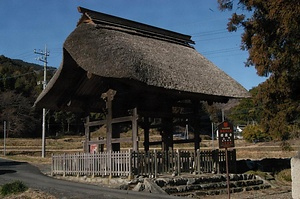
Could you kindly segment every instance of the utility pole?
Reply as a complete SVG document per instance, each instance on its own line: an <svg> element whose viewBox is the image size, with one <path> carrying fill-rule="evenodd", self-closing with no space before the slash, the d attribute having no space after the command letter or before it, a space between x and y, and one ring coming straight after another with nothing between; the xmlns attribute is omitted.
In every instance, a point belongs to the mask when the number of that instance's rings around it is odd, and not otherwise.
<svg viewBox="0 0 300 199"><path fill-rule="evenodd" d="M44 51L40 50L38 51L34 50L34 53L37 54L41 55L42 56L36 59L44 63L44 74L43 87L43 91L46 87L47 83L46 75L47 67L47 58L50 54L48 50L47 52L47 47L45 44L45 49ZM47 109L43 108L42 129L42 158L46 157L45 156L45 128L46 114L46 110Z"/></svg>
<svg viewBox="0 0 300 199"><path fill-rule="evenodd" d="M4 139L4 144L3 155L6 156L6 122L5 120L3 125Z"/></svg>
<svg viewBox="0 0 300 199"><path fill-rule="evenodd" d="M222 109L222 122L226 121L225 120L225 116L224 109Z"/></svg>

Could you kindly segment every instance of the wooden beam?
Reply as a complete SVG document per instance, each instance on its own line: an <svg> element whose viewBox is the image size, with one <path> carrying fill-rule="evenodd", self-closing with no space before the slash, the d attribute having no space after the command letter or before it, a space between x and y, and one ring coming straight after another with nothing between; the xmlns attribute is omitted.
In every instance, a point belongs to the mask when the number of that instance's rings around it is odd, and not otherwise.
<svg viewBox="0 0 300 199"><path fill-rule="evenodd" d="M116 123L129 122L133 120L135 118L132 116L126 116L124 117L114 118L112 119L112 123Z"/></svg>
<svg viewBox="0 0 300 199"><path fill-rule="evenodd" d="M107 124L107 120L98 120L100 121L95 121L89 122L86 124L90 126L88 127L96 126L100 126L106 124Z"/></svg>
<svg viewBox="0 0 300 199"><path fill-rule="evenodd" d="M132 121L133 117L131 116L124 116L126 117L112 118L111 122L112 124L124 122L128 122ZM106 124L107 124L107 120L98 120L100 121L96 121L88 122L87 125L91 126L89 127L96 126L100 126Z"/></svg>

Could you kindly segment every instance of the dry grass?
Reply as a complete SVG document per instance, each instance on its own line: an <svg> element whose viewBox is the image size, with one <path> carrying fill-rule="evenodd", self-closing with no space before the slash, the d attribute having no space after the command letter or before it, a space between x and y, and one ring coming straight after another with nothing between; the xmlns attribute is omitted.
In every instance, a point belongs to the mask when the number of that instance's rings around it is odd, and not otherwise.
<svg viewBox="0 0 300 199"><path fill-rule="evenodd" d="M292 150L290 151L283 151L281 147L281 142L267 142L255 143L257 144L247 142L244 140L235 140L235 148L237 152L237 159L247 159L258 160L266 158L290 158L295 156L300 149L299 142L300 144L300 140L291 140L290 142ZM216 140L213 142L210 140L205 140L201 142L207 147L202 147L202 149L213 149L213 145L216 150L218 147L218 143Z"/></svg>
<svg viewBox="0 0 300 199"><path fill-rule="evenodd" d="M50 163L51 154L64 153L69 153L82 152L83 146L84 136L66 136L58 139L48 138L46 140L46 158L41 158L41 139L28 139L6 138L6 156L13 160L26 161L34 163ZM279 142L249 143L243 140L236 140L235 144L237 152L237 159L251 159L256 160L266 158L289 158L295 156L298 150L300 150L300 140L294 140L290 141L292 149L291 151L282 151L282 149ZM204 150L218 149L218 144L217 140L212 141L203 139L201 143L201 149ZM192 150L194 146L192 142L191 144L175 144L174 149L188 149ZM96 139L98 137L105 137L105 129L100 129L91 135L92 139ZM152 132L153 136L149 137L151 141L156 140L160 140L160 135L156 132ZM121 143L121 148L127 149L132 147L131 143ZM141 132L139 145L140 149L143 149L143 137ZM122 133L121 136L127 137L131 136L131 131L126 133ZM3 155L3 148L0 148L0 154ZM3 139L0 139L0 145L3 145ZM157 149L160 149L160 146L153 146Z"/></svg>
<svg viewBox="0 0 300 199"><path fill-rule="evenodd" d="M0 198L7 199L34 199L32 198L37 199L56 199L56 197L44 192L40 191L41 190L36 190L29 188L28 190L22 193L9 195L10 196L2 197L0 195Z"/></svg>
<svg viewBox="0 0 300 199"><path fill-rule="evenodd" d="M276 180L286 185L291 185L292 180L291 173L291 169L286 169L281 171L275 176L276 178Z"/></svg>

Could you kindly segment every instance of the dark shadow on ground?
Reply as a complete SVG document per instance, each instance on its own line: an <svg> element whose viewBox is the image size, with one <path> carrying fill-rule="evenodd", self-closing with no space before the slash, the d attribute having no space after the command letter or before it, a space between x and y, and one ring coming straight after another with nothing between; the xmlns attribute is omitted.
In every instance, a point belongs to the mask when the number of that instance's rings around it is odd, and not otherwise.
<svg viewBox="0 0 300 199"><path fill-rule="evenodd" d="M281 171L285 169L289 169L291 168L291 164L290 163L291 159L289 158L283 158L285 159L280 158L276 159L277 158L264 158L266 159L258 160L249 160L251 159L243 160L238 160L236 164L237 171L235 172L240 173L244 173L250 170L255 170L253 171L259 170L265 172L269 172L276 173Z"/></svg>
<svg viewBox="0 0 300 199"><path fill-rule="evenodd" d="M13 170L0 170L0 175L6 174L9 173L15 173L17 171Z"/></svg>

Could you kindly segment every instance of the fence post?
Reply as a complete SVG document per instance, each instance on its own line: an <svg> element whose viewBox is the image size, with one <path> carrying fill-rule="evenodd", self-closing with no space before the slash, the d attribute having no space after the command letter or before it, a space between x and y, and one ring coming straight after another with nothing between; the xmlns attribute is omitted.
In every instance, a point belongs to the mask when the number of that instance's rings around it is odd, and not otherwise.
<svg viewBox="0 0 300 199"><path fill-rule="evenodd" d="M215 172L220 173L221 173L221 169L220 160L219 162L221 155L222 151L220 151L217 149L215 150L213 150L213 161Z"/></svg>
<svg viewBox="0 0 300 199"><path fill-rule="evenodd" d="M157 152L155 148L154 150L154 177L157 178L157 171L158 167L157 162Z"/></svg>
<svg viewBox="0 0 300 199"><path fill-rule="evenodd" d="M63 157L63 177L67 176L66 175L66 155L64 152Z"/></svg>
<svg viewBox="0 0 300 199"><path fill-rule="evenodd" d="M76 159L76 166L77 178L79 178L80 174L79 175L80 167L80 154L78 153L79 154L75 153Z"/></svg>
<svg viewBox="0 0 300 199"><path fill-rule="evenodd" d="M92 170L92 178L96 177L95 176L95 153L94 151L92 155L91 153Z"/></svg>
<svg viewBox="0 0 300 199"><path fill-rule="evenodd" d="M109 154L108 153L109 157L108 155L109 163L109 179L113 178L112 177L112 168L113 162L112 155L112 151L111 150L108 152Z"/></svg>
<svg viewBox="0 0 300 199"><path fill-rule="evenodd" d="M53 176L54 168L55 163L54 162L54 156L52 152L51 158L52 156L52 161L51 170L51 174L49 175Z"/></svg>
<svg viewBox="0 0 300 199"><path fill-rule="evenodd" d="M131 149L129 149L128 152L128 168L129 170L128 179L131 179L129 180L133 179L132 166L132 158Z"/></svg>
<svg viewBox="0 0 300 199"><path fill-rule="evenodd" d="M177 172L178 176L179 176L181 172L180 161L180 151L181 150L177 149Z"/></svg>
<svg viewBox="0 0 300 199"><path fill-rule="evenodd" d="M196 154L197 168L197 172L199 175L201 171L201 167L200 163L201 165L200 160L200 149L197 149Z"/></svg>

